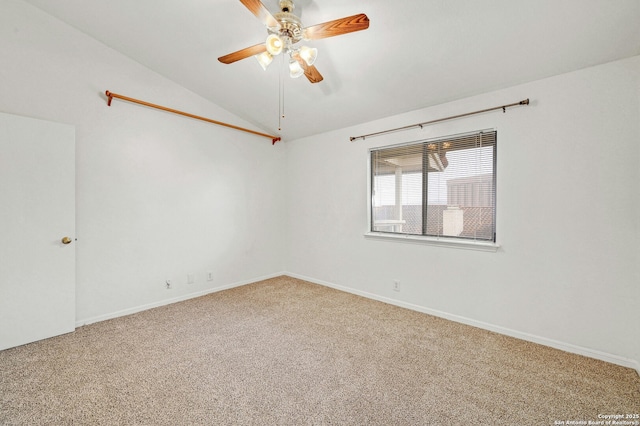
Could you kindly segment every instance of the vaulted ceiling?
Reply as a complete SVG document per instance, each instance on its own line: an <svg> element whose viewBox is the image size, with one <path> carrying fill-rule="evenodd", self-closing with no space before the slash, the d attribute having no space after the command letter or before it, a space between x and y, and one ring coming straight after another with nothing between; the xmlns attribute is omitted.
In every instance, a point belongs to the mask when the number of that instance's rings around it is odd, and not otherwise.
<svg viewBox="0 0 640 426"><path fill-rule="evenodd" d="M640 54L640 0L380 0L355 1L335 0L297 0L295 11L305 27L363 12L371 19L368 30L305 43L320 50L315 65L325 79L314 85L305 78L291 79L284 73L284 118L279 132L280 78L281 62L277 57L265 72L252 57L226 66L218 61L218 57L261 42L267 37L266 27L238 0L25 0L160 74L245 119L260 129L290 140L446 102L615 60ZM279 11L277 0L262 0L273 15Z"/></svg>

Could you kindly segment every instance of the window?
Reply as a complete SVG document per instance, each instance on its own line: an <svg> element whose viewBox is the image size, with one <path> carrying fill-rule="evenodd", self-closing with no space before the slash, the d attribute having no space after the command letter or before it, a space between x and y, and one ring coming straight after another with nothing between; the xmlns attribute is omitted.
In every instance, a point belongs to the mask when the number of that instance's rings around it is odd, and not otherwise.
<svg viewBox="0 0 640 426"><path fill-rule="evenodd" d="M425 140L402 145L370 149L370 232L377 234L429 237L495 243L496 167L496 131L491 130L430 140Z"/></svg>

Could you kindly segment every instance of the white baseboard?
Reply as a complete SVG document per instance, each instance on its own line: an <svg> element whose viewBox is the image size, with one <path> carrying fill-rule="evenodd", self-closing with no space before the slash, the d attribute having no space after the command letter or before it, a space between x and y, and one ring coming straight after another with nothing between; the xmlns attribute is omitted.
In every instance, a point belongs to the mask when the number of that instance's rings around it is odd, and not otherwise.
<svg viewBox="0 0 640 426"><path fill-rule="evenodd" d="M444 312L409 303L389 298L375 294L346 287L294 273L287 272L285 275L360 296L427 314L490 331L527 341L558 349L567 352L592 358L633 369L640 375L640 362L608 353L575 345L526 333Z"/></svg>
<svg viewBox="0 0 640 426"><path fill-rule="evenodd" d="M175 303L217 292L249 284L268 279L286 275L284 272L277 273L224 285L168 299L164 299L159 301L143 305L137 306L114 312L76 321L76 328L81 326L90 324L136 313L150 309Z"/></svg>

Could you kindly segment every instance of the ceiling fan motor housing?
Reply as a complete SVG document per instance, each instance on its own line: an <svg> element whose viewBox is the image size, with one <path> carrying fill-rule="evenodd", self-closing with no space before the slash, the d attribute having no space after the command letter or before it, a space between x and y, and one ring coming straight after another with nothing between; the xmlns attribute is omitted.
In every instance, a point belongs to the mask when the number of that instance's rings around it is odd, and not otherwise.
<svg viewBox="0 0 640 426"><path fill-rule="evenodd" d="M280 0L280 4L281 12L274 14L274 18L280 23L280 29L272 31L275 33L290 40L290 44L294 44L302 40L302 24L300 18L293 14L294 4L292 0Z"/></svg>

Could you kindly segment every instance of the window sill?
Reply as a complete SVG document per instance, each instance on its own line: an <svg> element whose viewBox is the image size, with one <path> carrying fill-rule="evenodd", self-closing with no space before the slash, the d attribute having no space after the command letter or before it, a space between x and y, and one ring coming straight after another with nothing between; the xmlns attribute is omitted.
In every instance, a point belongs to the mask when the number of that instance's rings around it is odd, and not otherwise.
<svg viewBox="0 0 640 426"><path fill-rule="evenodd" d="M499 249L500 245L496 243L491 242L467 240L463 239L430 237L414 235L373 232L367 232L363 235L367 238L416 243L430 245L453 248L473 250L495 252Z"/></svg>

